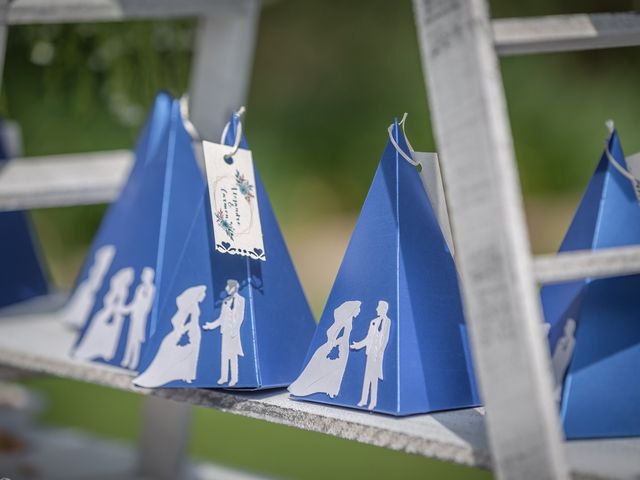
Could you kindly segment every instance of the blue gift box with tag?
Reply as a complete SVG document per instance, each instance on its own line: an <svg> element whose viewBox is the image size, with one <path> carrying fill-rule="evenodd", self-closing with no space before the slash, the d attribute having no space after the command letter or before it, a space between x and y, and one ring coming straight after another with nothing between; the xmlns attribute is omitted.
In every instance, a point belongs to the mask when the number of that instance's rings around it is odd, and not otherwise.
<svg viewBox="0 0 640 480"><path fill-rule="evenodd" d="M136 385L146 387L192 387L262 389L288 385L298 372L315 328L315 323L260 177L254 167L255 189L266 257L264 261L240 255L233 255L216 250L208 187L194 161L174 172L180 182L191 186L188 192L182 193L180 201L189 212L187 229L176 231L172 228L174 215L185 215L183 208L169 208L168 225L173 235L167 236L164 262L175 264L172 276L162 278L164 295L140 369L142 373L133 381ZM233 114L222 143L233 145L240 129L240 116ZM245 138L240 136L239 148L248 149Z"/></svg>
<svg viewBox="0 0 640 480"><path fill-rule="evenodd" d="M390 136L336 278L301 372L289 388L293 398L384 413L398 416L479 405L469 350L456 270L453 258L417 170L405 157L411 157L411 151L396 121L390 132Z"/></svg>
<svg viewBox="0 0 640 480"><path fill-rule="evenodd" d="M640 328L635 300L640 290L640 275L584 280L543 286L541 293L545 318L549 325L549 340L558 399L561 403L561 416L567 438L586 438L632 436L640 435L640 382L633 380L638 378L637 369L640 364ZM640 243L640 206L635 187L636 183L628 169L617 132L612 129L605 150L588 185L560 248L561 252L576 250L591 250L636 244Z"/></svg>
<svg viewBox="0 0 640 480"><path fill-rule="evenodd" d="M41 251L27 212L23 211L0 212L0 272L0 308L31 299L48 293L48 286L46 270L43 265ZM9 158L10 153L3 141L4 137L2 133L4 126L0 118L0 171Z"/></svg>

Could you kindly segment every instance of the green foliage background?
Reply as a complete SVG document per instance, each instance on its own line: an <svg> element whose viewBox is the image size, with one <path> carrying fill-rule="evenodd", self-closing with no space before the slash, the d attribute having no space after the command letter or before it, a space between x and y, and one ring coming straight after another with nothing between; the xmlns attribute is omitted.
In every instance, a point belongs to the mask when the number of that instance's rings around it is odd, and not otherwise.
<svg viewBox="0 0 640 480"><path fill-rule="evenodd" d="M281 0L266 8L262 15L247 114L247 134L276 211L284 224L359 210L386 140L386 128L393 118L409 111L408 134L417 150L434 150L410 1L373 0ZM15 27L10 30L0 107L3 116L21 123L27 155L131 148L156 90L163 88L179 95L187 89L195 21L178 21ZM604 120L614 118L628 154L640 149L638 89L640 49L631 48L606 51L507 58L501 63L523 189L527 197L581 192L599 157L606 133ZM472 478L486 474L250 420L234 418L211 411L197 411L193 452L200 456L295 478L325 478L338 475L317 466L316 455L332 454L344 459L339 466L353 477L383 478L401 472L403 479L430 473L436 478ZM32 383L51 395L52 407L46 418L52 422L78 425L121 438L133 438L141 399L125 394L58 380L43 380ZM35 211L38 227L49 256L64 259L85 248L98 226L104 206ZM494 17L633 9L633 1L512 1L491 1ZM252 456L234 454L228 444L247 440Z"/></svg>

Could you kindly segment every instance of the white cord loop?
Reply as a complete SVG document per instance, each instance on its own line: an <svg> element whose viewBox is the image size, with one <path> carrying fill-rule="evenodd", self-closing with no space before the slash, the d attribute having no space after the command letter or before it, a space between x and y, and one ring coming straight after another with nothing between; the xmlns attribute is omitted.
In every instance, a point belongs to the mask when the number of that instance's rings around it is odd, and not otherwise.
<svg viewBox="0 0 640 480"><path fill-rule="evenodd" d="M619 163L613 156L609 149L609 138L605 142L605 153L608 160L612 165L617 170L625 177L631 182L635 194L638 201L640 202L640 181ZM611 135L614 130L614 122L611 120L606 121L606 125Z"/></svg>
<svg viewBox="0 0 640 480"><path fill-rule="evenodd" d="M398 153L408 162L412 165L416 167L421 163L416 161L404 152L395 139L393 134L393 130L394 124L391 124L388 128L389 137L392 144ZM408 114L405 112L400 122L397 123L402 127L403 136L405 136L405 140L408 147L412 157L414 150L406 137L405 128L405 122Z"/></svg>
<svg viewBox="0 0 640 480"><path fill-rule="evenodd" d="M242 122L238 120L238 126L234 143L230 152L223 157L226 159L231 159L237 152L239 148L242 136ZM220 144L224 144L224 142L230 127L230 122L227 122L223 130L221 137ZM234 113L239 119L245 113L246 109L244 106L241 106L238 111Z"/></svg>
<svg viewBox="0 0 640 480"><path fill-rule="evenodd" d="M180 111L184 126L187 132L191 137L193 141L201 141L201 138L194 124L191 122L189 112L189 96L185 92L180 99L179 102Z"/></svg>

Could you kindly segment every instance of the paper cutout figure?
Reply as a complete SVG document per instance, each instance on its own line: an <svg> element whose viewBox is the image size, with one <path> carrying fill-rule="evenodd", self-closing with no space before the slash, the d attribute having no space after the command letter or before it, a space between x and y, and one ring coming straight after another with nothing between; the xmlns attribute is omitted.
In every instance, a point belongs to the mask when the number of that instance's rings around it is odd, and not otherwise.
<svg viewBox="0 0 640 480"><path fill-rule="evenodd" d="M147 369L134 380L137 385L145 387L159 387L166 383L177 380L191 384L196 377L196 373L201 345L200 319L201 315L200 305L206 297L206 286L200 285L185 290L175 301L177 310L171 319L172 330L164 338L153 360Z"/></svg>
<svg viewBox="0 0 640 480"><path fill-rule="evenodd" d="M31 299L48 293L47 274L38 242L27 211L8 211L0 213L0 273L0 308ZM9 158L18 154L10 141L11 126L0 120L0 169L7 162ZM20 143L18 138L14 143Z"/></svg>
<svg viewBox="0 0 640 480"><path fill-rule="evenodd" d="M85 324L92 309L95 303L96 294L102 286L106 274L111 264L116 252L115 246L111 245L106 245L97 249L94 256L93 263L89 269L88 277L77 286L72 296L61 312L64 322L72 327L79 328Z"/></svg>
<svg viewBox="0 0 640 480"><path fill-rule="evenodd" d="M245 310L245 301L243 297L238 294L239 284L236 280L229 279L225 289L228 295L223 301L220 314L218 319L203 326L204 330L213 330L219 327L222 338L221 357L221 369L220 377L217 383L222 384L229 383L229 387L237 384L238 380L238 356L245 356L242 347L240 328L244 320ZM229 369L231 372L231 379L229 382Z"/></svg>
<svg viewBox="0 0 640 480"><path fill-rule="evenodd" d="M132 302L125 307L124 311L129 314L130 318L129 328L125 352L121 366L135 370L139 362L141 346L146 338L146 327L148 318L155 296L156 288L153 283L155 271L149 267L145 267L142 272L140 284L137 287Z"/></svg>
<svg viewBox="0 0 640 480"><path fill-rule="evenodd" d="M364 348L366 353L367 358L361 399L357 405L361 407L365 406L370 397L368 408L370 410L374 409L377 403L378 381L383 380L383 367L384 353L389 339L390 327L391 322L387 315L388 309L388 303L384 301L379 301L377 309L377 317L371 321L367 335L362 341L351 343L351 349L358 350Z"/></svg>
<svg viewBox="0 0 640 480"><path fill-rule="evenodd" d="M559 401L561 393L563 380L572 358L575 345L575 337L576 321L570 317L565 324L563 337L561 337L557 343L552 356L552 361L555 383L556 400Z"/></svg>
<svg viewBox="0 0 640 480"><path fill-rule="evenodd" d="M315 328L315 324L260 177L254 163L254 193L258 201L266 261L216 251L212 217L205 179L194 158L173 171L172 181L190 187L171 199L167 213L167 232L163 252L164 277L157 281L160 303L156 324L151 327L151 336L145 345L139 368L142 373L133 383L142 386L151 365L162 361L161 344L173 328L171 319L175 312L172 300L192 285L204 285L209 293L200 305L202 319L209 329L219 319L219 328L201 330L202 339L195 379L189 384L184 379L164 377L165 382L154 386L177 388L189 387L255 389L287 386L298 373ZM241 119L235 113L231 119L223 143L233 146ZM180 122L174 141L179 143L192 141ZM179 229L173 227L174 217L177 223L186 222L187 227ZM241 138L240 149L248 149L246 140ZM230 279L237 281L237 286L228 284ZM241 309L243 322L239 322ZM177 107L177 119L181 118Z"/></svg>
<svg viewBox="0 0 640 480"><path fill-rule="evenodd" d="M404 415L479 405L467 339L455 263L417 169L404 157L412 154L396 122L390 132L393 137L388 142L368 193L299 377L288 387L293 398L396 415ZM351 299L358 299L357 309L352 308L346 320L337 314ZM344 347L335 349L336 337L344 342ZM347 355L349 345L360 348ZM333 332L343 329L344 339Z"/></svg>
<svg viewBox="0 0 640 480"><path fill-rule="evenodd" d="M186 205L182 198L187 197L194 186L175 173L196 161L190 138L186 133L174 100L167 94L161 92L156 98L154 105L135 150L135 160L128 178L117 200L111 204L101 224L80 274L74 294L68 308L72 309L77 295L83 296L84 282L94 274L92 269L99 250L111 245L115 250L111 263L107 266L102 285L93 292L95 300L88 309L87 319L79 333L76 348L85 343L84 338L92 328L91 323L97 318L113 276L123 268L132 268L134 277L142 279L131 286L131 299L125 298L124 321L112 356L87 355L95 361L136 370L148 339L157 325L157 312L163 302L170 305L180 292L168 296L162 291L168 283L162 281L166 274L171 279L179 259L178 255L165 255L164 250L169 245L175 248L174 238L184 236L191 226L192 205ZM109 337L100 351L111 351L113 338ZM191 282L181 290L195 284Z"/></svg>
<svg viewBox="0 0 640 480"><path fill-rule="evenodd" d="M557 393L561 399L560 411L566 437L572 439L640 435L640 382L634 381L640 361L640 324L637 320L637 296L640 289L640 275L632 275L621 277L583 280L545 285L540 292L546 321L550 323L549 342L553 358L554 373L560 381ZM640 243L640 208L634 186L627 176L623 175L613 161L623 170L628 169L617 132L613 131L561 245L560 251L606 248Z"/></svg>
<svg viewBox="0 0 640 480"><path fill-rule="evenodd" d="M134 279L134 272L132 268L122 268L111 278L109 290L104 298L102 307L92 319L88 329L74 353L75 358L90 360L95 359L111 360L115 356L125 316L127 312L125 304L129 295L129 289Z"/></svg>
<svg viewBox="0 0 640 480"><path fill-rule="evenodd" d="M360 314L361 301L347 301L334 310L334 322L326 332L326 342L317 349L298 378L289 386L289 391L295 396L304 396L316 393L324 393L333 399L339 392L349 355L349 340L352 329L354 318ZM334 350L338 350L335 354L331 354Z"/></svg>

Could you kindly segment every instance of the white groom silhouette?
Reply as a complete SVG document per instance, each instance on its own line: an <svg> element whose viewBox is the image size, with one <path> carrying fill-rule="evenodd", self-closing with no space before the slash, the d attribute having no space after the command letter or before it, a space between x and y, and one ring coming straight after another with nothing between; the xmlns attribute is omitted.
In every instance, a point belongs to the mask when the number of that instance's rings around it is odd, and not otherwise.
<svg viewBox="0 0 640 480"><path fill-rule="evenodd" d="M130 304L124 307L123 312L130 315L129 331L124 355L121 365L126 368L136 369L139 363L141 344L146 340L146 328L148 317L152 307L156 292L156 288L153 282L155 273L154 269L148 267L144 267L141 276L141 282L136 288L133 299Z"/></svg>
<svg viewBox="0 0 640 480"><path fill-rule="evenodd" d="M221 361L221 369L220 378L217 383L222 384L229 382L229 387L236 385L238 381L238 356L244 356L241 342L240 331L244 319L245 299L238 293L239 287L239 283L235 280L231 279L227 281L225 289L228 295L223 301L220 314L217 320L204 324L202 329L211 330L220 327L220 332L222 336ZM229 381L229 369L231 372L231 380Z"/></svg>
<svg viewBox="0 0 640 480"><path fill-rule="evenodd" d="M363 385L361 399L357 405L361 407L367 405L367 400L370 393L370 398L368 409L373 410L377 403L378 380L383 380L383 365L384 353L389 339L390 329L390 320L387 316L389 304L382 300L378 302L376 313L377 311L378 316L370 322L370 324L367 335L362 341L351 343L351 349L356 350L365 348L366 360L366 365Z"/></svg>

